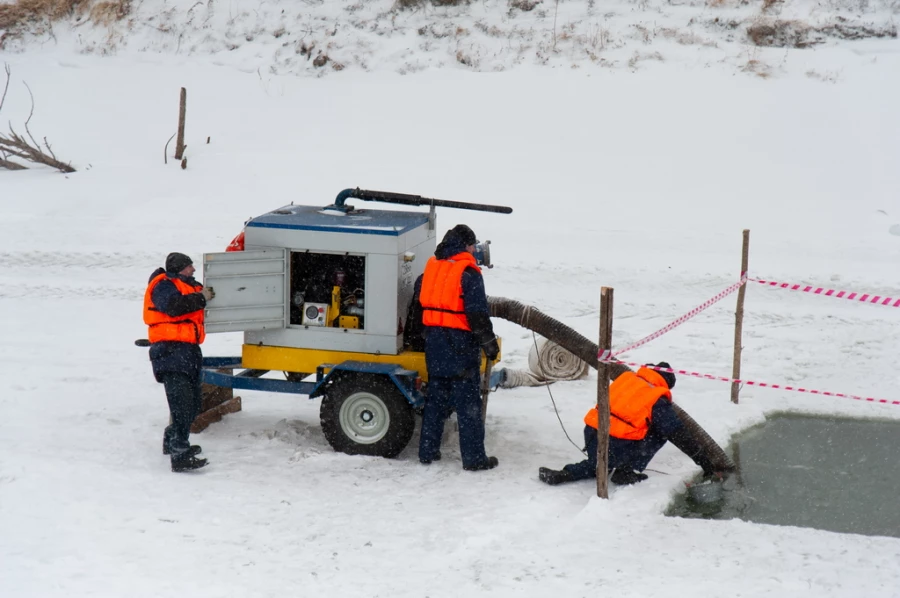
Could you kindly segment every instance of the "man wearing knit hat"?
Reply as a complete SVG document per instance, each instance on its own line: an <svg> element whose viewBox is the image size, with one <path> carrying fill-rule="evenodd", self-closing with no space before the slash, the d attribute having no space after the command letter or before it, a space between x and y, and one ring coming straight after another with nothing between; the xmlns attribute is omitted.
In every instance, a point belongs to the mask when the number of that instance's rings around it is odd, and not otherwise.
<svg viewBox="0 0 900 598"><path fill-rule="evenodd" d="M648 478L643 472L653 457L667 442L671 442L701 467L707 476L716 472L714 466L701 446L684 425L672 406L672 392L676 378L669 363L660 361L657 365L647 364L635 372L628 370L619 375L610 386L610 424L608 462L610 481L618 485L630 485ZM543 467L539 468L539 480L551 485L595 477L597 467L598 413L595 405L585 417L584 439L588 458L578 463L566 465L561 471Z"/></svg>
<svg viewBox="0 0 900 598"><path fill-rule="evenodd" d="M157 381L164 384L171 417L169 426L165 429L163 441L163 454L170 455L172 472L180 472L198 469L208 464L206 459L195 457L202 451L201 447L189 443L190 428L201 407L201 385L202 353L199 346L205 338L204 319L204 307L215 296L212 287L205 287L193 278L195 270L192 260L185 254L174 252L167 256L164 268L159 268L151 275L144 299L143 315L151 345L149 353L154 375Z"/></svg>
<svg viewBox="0 0 900 598"><path fill-rule="evenodd" d="M463 470L472 471L492 469L498 465L498 458L486 454L484 443L485 430L481 415L480 370L482 350L489 361L499 356L499 344L493 332L483 279L474 255L477 240L474 232L467 225L461 224L448 231L427 264L423 276L417 281L414 300L420 303L424 329L426 366L429 377L421 430L419 457L421 463L428 464L441 458L440 449L444 424L451 411L455 409L459 428L459 439Z"/></svg>

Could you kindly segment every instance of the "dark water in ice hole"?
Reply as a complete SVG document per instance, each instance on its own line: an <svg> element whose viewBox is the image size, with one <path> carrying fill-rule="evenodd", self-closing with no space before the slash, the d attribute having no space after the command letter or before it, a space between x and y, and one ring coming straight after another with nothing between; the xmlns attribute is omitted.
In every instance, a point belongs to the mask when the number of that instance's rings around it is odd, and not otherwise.
<svg viewBox="0 0 900 598"><path fill-rule="evenodd" d="M900 421L848 419L791 414L777 414L734 438L730 451L740 469L724 482L722 499L712 504L697 504L685 493L677 496L665 514L690 518L723 519L738 518L750 522L807 527L838 532L900 537Z"/></svg>

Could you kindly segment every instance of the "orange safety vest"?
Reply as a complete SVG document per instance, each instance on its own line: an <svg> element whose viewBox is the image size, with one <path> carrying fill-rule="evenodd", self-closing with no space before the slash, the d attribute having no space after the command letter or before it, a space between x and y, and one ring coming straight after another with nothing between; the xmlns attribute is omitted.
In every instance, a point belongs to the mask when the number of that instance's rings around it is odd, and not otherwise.
<svg viewBox="0 0 900 598"><path fill-rule="evenodd" d="M438 326L471 331L464 309L461 281L464 270L468 267L472 267L480 271L473 255L467 252L461 252L449 258L440 260L431 256L425 267L420 295L420 300L423 310L423 325L428 326Z"/></svg>
<svg viewBox="0 0 900 598"><path fill-rule="evenodd" d="M167 277L166 273L161 273L150 282L145 293L143 312L144 323L149 326L148 335L149 341L153 343L167 341L173 341L200 344L205 340L204 315L204 310L199 310L176 317L169 316L162 312L157 310L152 301L152 291L158 283ZM199 284L195 286L187 283L179 278L168 278L173 282L180 293L184 295L200 292L203 287Z"/></svg>
<svg viewBox="0 0 900 598"><path fill-rule="evenodd" d="M637 373L629 371L621 374L609 387L610 413L610 436L617 438L631 440L640 440L645 437L649 429L653 407L660 397L665 397L671 402L672 396L667 384L659 372L642 366ZM596 429L598 425L598 412L595 405L586 415L584 419L585 424Z"/></svg>

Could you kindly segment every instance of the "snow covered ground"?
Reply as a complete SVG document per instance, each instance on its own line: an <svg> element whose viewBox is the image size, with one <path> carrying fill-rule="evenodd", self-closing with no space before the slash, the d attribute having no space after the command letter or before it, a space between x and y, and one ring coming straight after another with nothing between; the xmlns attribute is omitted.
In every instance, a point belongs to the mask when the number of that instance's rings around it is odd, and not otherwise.
<svg viewBox="0 0 900 598"><path fill-rule="evenodd" d="M738 280L742 228L751 231L750 273L762 278L900 297L900 172L900 48L896 39L836 43L803 52L791 49L788 67L767 78L720 63L722 48L695 48L697 62L646 61L640 68L606 68L583 56L574 69L558 55L544 68L530 59L495 74L474 73L456 61L402 76L410 56L372 50L379 68L331 70L327 77L296 77L254 66L278 62L234 52L179 54L136 36L112 57L89 56L67 42L90 38L85 25L0 56L13 70L2 118L18 128L30 111L26 80L37 102L30 129L79 170L67 176L44 169L0 173L0 412L0 597L96 596L512 596L899 596L900 540L777 526L665 518L662 510L697 469L680 452L667 446L651 464L650 480L598 500L592 481L551 488L537 481L538 466L560 466L581 457L562 434L545 387L508 390L491 395L486 446L501 464L490 472L462 472L456 436L449 425L441 462L425 467L416 460L417 439L396 461L334 454L318 426L318 400L244 392L244 409L196 437L212 464L197 474L173 475L159 449L167 414L162 387L154 382L145 352L131 343L145 334L139 307L147 278L171 250L193 255L222 250L245 220L290 202L325 205L342 189L355 186L515 207L512 216L439 210L439 232L464 221L491 244L495 268L486 273L487 292L534 305L591 338L597 335L600 286L616 288L614 345L623 346L659 328ZM750 285L747 294L743 371L745 378L896 400L899 310ZM729 384L681 376L674 398L724 446L731 435L779 410L899 419L900 407L747 387L738 406L729 403ZM624 356L638 362L666 360L679 368L726 376L731 372L734 295L671 333ZM577 443L597 384L592 378L551 387L564 424ZM163 145L174 131L181 85L188 87L187 170L162 163ZM525 367L532 334L500 320L505 366ZM206 355L238 354L240 334L208 337ZM804 61L841 75L824 82ZM644 48L632 40L620 49L628 55Z"/></svg>

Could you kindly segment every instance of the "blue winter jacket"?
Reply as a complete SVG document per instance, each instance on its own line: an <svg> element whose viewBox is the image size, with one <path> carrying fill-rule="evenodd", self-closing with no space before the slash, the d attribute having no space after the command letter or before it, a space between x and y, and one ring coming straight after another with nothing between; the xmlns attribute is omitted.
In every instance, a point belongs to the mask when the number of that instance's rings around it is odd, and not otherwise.
<svg viewBox="0 0 900 598"><path fill-rule="evenodd" d="M467 268L463 273L461 281L465 314L472 330L468 331L446 327L424 326L426 368L430 377L468 377L478 372L480 368L482 345L494 339L494 337L483 279L480 271L474 268ZM436 259L446 259L466 250L464 242L451 236L439 244L435 252ZM422 276L416 281L414 301L418 302L421 289Z"/></svg>
<svg viewBox="0 0 900 598"><path fill-rule="evenodd" d="M149 352L153 372L158 382L163 382L162 375L171 372L180 372L199 380L202 367L202 353L199 344L180 342L164 341L151 344ZM199 293L183 295L169 279L163 279L154 287L151 298L156 309L172 317L176 317L202 309L206 306L206 299ZM200 284L193 278L180 276L183 281L192 285ZM159 268L150 275L150 281L166 270ZM176 273L166 272L168 278L180 277Z"/></svg>

